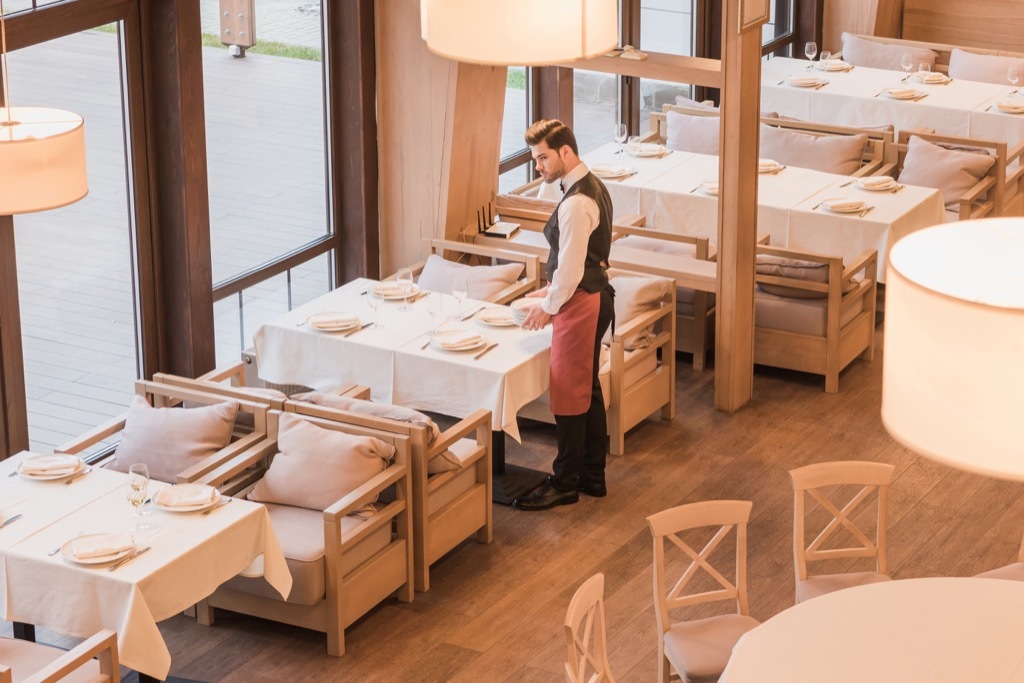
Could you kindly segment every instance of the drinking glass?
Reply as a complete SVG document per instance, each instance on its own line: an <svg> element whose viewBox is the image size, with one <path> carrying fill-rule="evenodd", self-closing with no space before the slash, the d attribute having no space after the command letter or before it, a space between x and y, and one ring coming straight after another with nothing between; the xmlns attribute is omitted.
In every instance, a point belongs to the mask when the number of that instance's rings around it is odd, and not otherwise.
<svg viewBox="0 0 1024 683"><path fill-rule="evenodd" d="M453 279L452 284L452 293L457 302L457 317L461 319L462 311L462 301L468 296L468 284L467 279L463 276L458 276Z"/></svg>
<svg viewBox="0 0 1024 683"><path fill-rule="evenodd" d="M128 476L129 489L127 495L127 500L135 509L133 530L142 530L148 527L142 523L140 515L140 508L146 502L149 479L149 474L147 465L142 463L137 463L130 466Z"/></svg>
<svg viewBox="0 0 1024 683"><path fill-rule="evenodd" d="M820 54L820 58L819 61L823 70L828 71L831 65L832 57L832 52L823 50Z"/></svg>
<svg viewBox="0 0 1024 683"><path fill-rule="evenodd" d="M812 41L805 43L804 53L809 61L813 62L814 58L817 54L818 50L817 44ZM807 69L809 70L813 67L813 63L808 65Z"/></svg>
<svg viewBox="0 0 1024 683"><path fill-rule="evenodd" d="M621 154L623 151L623 144L626 140L628 136L628 130L625 124L620 123L615 126L614 140L619 143L619 148L616 154Z"/></svg>
<svg viewBox="0 0 1024 683"><path fill-rule="evenodd" d="M640 136L634 136L629 137L626 144L626 148L627 152L633 155L636 155L642 150Z"/></svg>
<svg viewBox="0 0 1024 683"><path fill-rule="evenodd" d="M1020 71L1019 66L1013 65L1008 68L1007 78L1012 87L1016 87L1016 86L1020 79Z"/></svg>
<svg viewBox="0 0 1024 683"><path fill-rule="evenodd" d="M931 72L931 64L921 62L918 66L918 73L917 71L918 79L923 83L927 83Z"/></svg>
<svg viewBox="0 0 1024 683"><path fill-rule="evenodd" d="M396 279L403 296L403 303L402 310L408 310L408 294L412 291L413 283L413 276L411 268L406 267L399 269Z"/></svg>
<svg viewBox="0 0 1024 683"><path fill-rule="evenodd" d="M373 312L373 323L375 328L380 329L384 326L380 323L378 311L383 300L371 291L366 296L367 303Z"/></svg>
<svg viewBox="0 0 1024 683"><path fill-rule="evenodd" d="M901 66L905 73L906 74L903 81L906 81L909 77L914 64L913 55L910 53L903 53L901 56Z"/></svg>
<svg viewBox="0 0 1024 683"><path fill-rule="evenodd" d="M441 311L443 303L441 296L437 292L428 293L425 303L427 312L431 315L432 327L436 325L436 320L438 315Z"/></svg>

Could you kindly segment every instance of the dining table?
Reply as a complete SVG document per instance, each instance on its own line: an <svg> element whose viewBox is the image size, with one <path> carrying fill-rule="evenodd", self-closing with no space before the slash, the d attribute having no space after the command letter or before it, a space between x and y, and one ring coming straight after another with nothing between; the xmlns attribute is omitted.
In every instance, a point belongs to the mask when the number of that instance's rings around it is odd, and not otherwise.
<svg viewBox="0 0 1024 683"><path fill-rule="evenodd" d="M489 325L480 312L502 306L470 298L460 302L451 294L413 290L408 298L395 297L382 301L371 292L375 281L360 277L260 326L254 337L260 379L271 384L299 384L324 392L347 382L370 386L371 400L461 418L481 408L491 410L495 501L507 504L541 484L545 474L505 462L505 434L520 442L517 414L522 407L546 393L549 383L551 328L531 332L514 325ZM310 324L310 316L332 312L358 316L362 328L354 331L327 331ZM436 342L445 332L479 333L483 343L471 349L449 350ZM428 311L427 295L441 299L437 314Z"/></svg>
<svg viewBox="0 0 1024 683"><path fill-rule="evenodd" d="M0 522L22 515L0 529L0 616L12 622L45 627L70 636L86 637L103 628L117 631L120 663L139 672L140 680L164 680L170 670L171 656L157 623L182 612L212 593L220 584L239 574L263 576L283 598L289 595L292 579L265 507L242 499L222 499L231 502L203 511L180 512L155 505L141 527L131 531L133 550L122 565L78 559L70 550L74 541L88 534L129 532L134 512L126 498L128 475L98 467L75 479L34 480L17 474L19 464L35 454L23 452L0 462ZM150 480L147 493L154 498L171 484Z"/></svg>
<svg viewBox="0 0 1024 683"><path fill-rule="evenodd" d="M895 580L845 589L804 601L775 615L741 637L734 648L720 683L762 683L767 680L791 683L917 683L958 683L964 681L1024 681L1024 650L1021 646L1021 634L1024 630L1024 582L986 578L939 577Z"/></svg>
<svg viewBox="0 0 1024 683"><path fill-rule="evenodd" d="M761 110L805 120L848 126L876 126L892 124L897 132L923 127L934 129L937 134L1006 142L1011 148L1024 140L1024 108L1002 111L997 104L1001 101L1024 102L1024 97L1010 84L985 83L956 78L933 83L923 81L914 73L858 66L845 70L823 71L820 61L810 73L807 61L775 56L762 63ZM816 75L823 84L810 87L792 84L789 77ZM918 94L908 99L898 99L887 94L888 90L914 89ZM808 81L795 80L801 85Z"/></svg>

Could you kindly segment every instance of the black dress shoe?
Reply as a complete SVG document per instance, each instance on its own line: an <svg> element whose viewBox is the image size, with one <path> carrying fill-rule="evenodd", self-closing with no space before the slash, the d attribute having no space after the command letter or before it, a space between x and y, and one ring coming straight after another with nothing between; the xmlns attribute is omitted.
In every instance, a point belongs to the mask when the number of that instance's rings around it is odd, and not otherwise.
<svg viewBox="0 0 1024 683"><path fill-rule="evenodd" d="M605 497L607 494L607 489L605 483L602 481L590 481L581 479L579 482L579 492L583 493L592 497Z"/></svg>
<svg viewBox="0 0 1024 683"><path fill-rule="evenodd" d="M513 504L518 509L531 511L546 510L557 506L574 504L578 502L579 496L577 491L559 491L551 486L547 481L530 494L516 499Z"/></svg>

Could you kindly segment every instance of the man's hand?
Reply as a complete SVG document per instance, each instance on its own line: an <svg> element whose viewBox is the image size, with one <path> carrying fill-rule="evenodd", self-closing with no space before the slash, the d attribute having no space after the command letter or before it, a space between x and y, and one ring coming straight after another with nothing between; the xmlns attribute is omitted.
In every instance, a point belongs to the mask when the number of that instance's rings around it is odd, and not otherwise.
<svg viewBox="0 0 1024 683"><path fill-rule="evenodd" d="M539 330L546 326L550 321L552 316L545 311L540 304L532 307L522 325L523 329L530 330Z"/></svg>
<svg viewBox="0 0 1024 683"><path fill-rule="evenodd" d="M525 298L542 298L547 296L548 286L528 292L525 296Z"/></svg>

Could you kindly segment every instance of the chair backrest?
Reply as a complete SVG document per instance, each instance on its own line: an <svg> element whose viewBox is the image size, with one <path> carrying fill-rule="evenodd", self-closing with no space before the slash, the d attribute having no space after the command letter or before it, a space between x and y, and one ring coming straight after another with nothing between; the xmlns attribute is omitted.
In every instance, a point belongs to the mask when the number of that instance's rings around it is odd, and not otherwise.
<svg viewBox="0 0 1024 683"><path fill-rule="evenodd" d="M679 506L651 515L647 519L654 541L654 587L657 620L661 634L667 632L670 627L669 612L674 609L711 602L735 600L738 613L748 615L746 571L747 528L752 502L732 500L712 500ZM734 529L736 540L735 567L735 581L731 582L717 569L709 563L709 556ZM666 540L683 552L692 561L669 589L666 567ZM711 538L699 552L681 538L680 532L701 527L719 527ZM721 587L701 592L686 593L687 586L702 569Z"/></svg>
<svg viewBox="0 0 1024 683"><path fill-rule="evenodd" d="M567 612L564 626L567 643L566 671L569 683L614 683L607 658L606 625L603 597L604 587L604 575L598 572L582 584L571 599Z"/></svg>
<svg viewBox="0 0 1024 683"><path fill-rule="evenodd" d="M891 464L856 461L832 461L805 466L790 471L794 494L794 551L797 581L807 580L807 562L833 559L871 557L876 558L876 571L886 574L886 528L888 489L895 468ZM832 517L810 543L805 543L806 519L805 498L808 494ZM873 542L852 520L857 508L877 490L877 512L875 536ZM839 508L819 489L845 485L861 486L859 490ZM856 542L855 546L825 547L839 529L846 529Z"/></svg>

